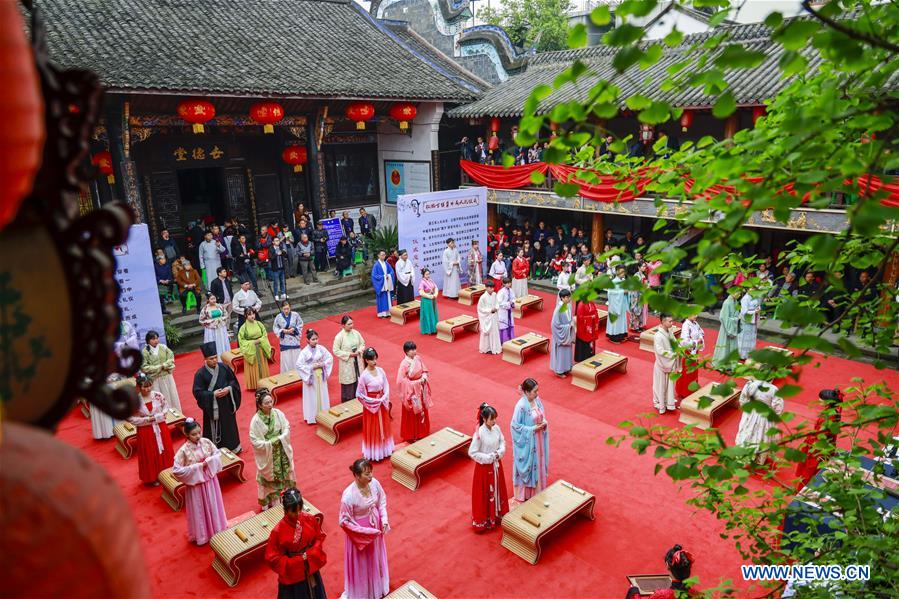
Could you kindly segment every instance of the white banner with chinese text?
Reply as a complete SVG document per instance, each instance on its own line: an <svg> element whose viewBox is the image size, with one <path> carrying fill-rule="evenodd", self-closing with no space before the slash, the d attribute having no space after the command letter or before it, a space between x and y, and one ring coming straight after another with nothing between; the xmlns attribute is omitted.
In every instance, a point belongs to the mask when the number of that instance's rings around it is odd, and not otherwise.
<svg viewBox="0 0 899 599"><path fill-rule="evenodd" d="M399 248L408 250L415 272L415 295L421 277L420 270L427 267L431 272L431 276L442 292L444 274L442 260L448 238L454 238L461 260L461 278L463 283L468 281L467 256L473 240L478 240L482 255L486 247L487 225L487 214L486 187L479 187L424 193L400 195L397 200L397 211Z"/></svg>
<svg viewBox="0 0 899 599"><path fill-rule="evenodd" d="M115 347L124 344L140 349L145 345L145 335L151 329L159 333L161 342L166 343L161 309L148 227L145 223L130 226L128 239L125 243L114 248L116 263L115 276L120 288L118 304L122 312L122 325L119 339Z"/></svg>

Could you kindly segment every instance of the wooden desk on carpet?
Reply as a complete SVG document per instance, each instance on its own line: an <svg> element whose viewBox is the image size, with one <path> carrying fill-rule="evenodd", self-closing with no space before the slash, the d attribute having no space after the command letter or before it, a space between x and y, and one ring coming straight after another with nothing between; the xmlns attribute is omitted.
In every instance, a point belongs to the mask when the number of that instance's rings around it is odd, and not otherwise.
<svg viewBox="0 0 899 599"><path fill-rule="evenodd" d="M425 589L422 585L412 579L386 596L385 599L437 599L437 597Z"/></svg>
<svg viewBox="0 0 899 599"><path fill-rule="evenodd" d="M168 468L159 473L158 480L162 488L161 498L175 511L179 511L184 507L186 489L186 485L182 483L174 476L172 468ZM232 474L240 483L247 482L243 474L244 464L243 459L224 447L221 451L221 460L222 468L218 474L218 476L228 473Z"/></svg>
<svg viewBox="0 0 899 599"><path fill-rule="evenodd" d="M241 571L237 563L252 555L263 554L271 531L283 517L283 507L277 506L260 513L232 527L214 534L209 544L215 555L212 567L230 587L237 586L241 576ZM324 515L305 498L303 511L312 515L321 523Z"/></svg>
<svg viewBox="0 0 899 599"><path fill-rule="evenodd" d="M534 350L537 352L546 354L549 353L549 338L532 332L505 342L502 346L502 360L518 365L523 364L524 360L523 354L527 350Z"/></svg>
<svg viewBox="0 0 899 599"><path fill-rule="evenodd" d="M600 376L614 370L626 374L628 358L614 352L604 350L587 359L574 365L571 372L572 376L572 384L591 392L597 389Z"/></svg>
<svg viewBox="0 0 899 599"><path fill-rule="evenodd" d="M468 315L459 315L452 318L437 322L437 339L451 343L455 341L455 335L458 330L464 330L474 332L479 332L479 321L477 317Z"/></svg>
<svg viewBox="0 0 899 599"><path fill-rule="evenodd" d="M645 330L640 335L639 348L645 351L654 352L654 336L660 325L655 326ZM669 329L672 337L676 337L679 333L681 329L679 326L673 325L670 329Z"/></svg>
<svg viewBox="0 0 899 599"><path fill-rule="evenodd" d="M726 407L737 405L741 390L740 386L735 385L734 390L727 396L713 394L712 390L716 383L710 382L705 385L681 401L679 421L684 424L691 424L703 429L707 429L713 426L715 414ZM712 398L711 404L703 408L699 408L699 401L704 395Z"/></svg>
<svg viewBox="0 0 899 599"><path fill-rule="evenodd" d="M415 300L413 301L395 305L390 307L390 321L395 324L402 325L406 324L408 317L420 314L420 300Z"/></svg>
<svg viewBox="0 0 899 599"><path fill-rule="evenodd" d="M543 309L544 301L542 297L530 294L514 299L513 313L513 317L517 319L522 318L524 309L527 308L542 311Z"/></svg>
<svg viewBox="0 0 899 599"><path fill-rule="evenodd" d="M651 596L656 590L669 589L673 578L668 574L655 574L653 575L627 575L627 580L631 586L637 587L640 596Z"/></svg>
<svg viewBox="0 0 899 599"><path fill-rule="evenodd" d="M115 450L125 459L129 459L132 455L136 444L137 430L136 426L127 421L121 421L114 426L113 433L116 439ZM184 414L172 408L166 412L166 423L170 428L180 426L186 419Z"/></svg>
<svg viewBox="0 0 899 599"><path fill-rule="evenodd" d="M342 430L347 427L350 423L361 422L363 407L361 403L357 398L350 401L340 403L326 410L323 410L317 413L316 418L317 425L316 430L316 435L332 445L335 445L339 440Z"/></svg>
<svg viewBox="0 0 899 599"><path fill-rule="evenodd" d="M303 381L300 378L299 373L295 370L290 370L286 372L264 378L258 381L257 389L262 388L267 389L272 395L276 403L281 399L290 396L302 396Z"/></svg>
<svg viewBox="0 0 899 599"><path fill-rule="evenodd" d="M594 516L593 512L595 497L587 491L578 488L563 480L558 480L545 489L504 516L502 520L503 537L501 545L531 564L536 564L540 557L542 540L550 533L578 514L593 520Z"/></svg>
<svg viewBox="0 0 899 599"><path fill-rule="evenodd" d="M463 305L472 305L476 304L480 297L487 290L485 285L468 286L460 290L458 298L458 302Z"/></svg>
<svg viewBox="0 0 899 599"><path fill-rule="evenodd" d="M238 347L222 353L220 357L222 362L226 364L236 373L242 371L244 360L241 349Z"/></svg>
<svg viewBox="0 0 899 599"><path fill-rule="evenodd" d="M448 427L446 427L402 449L395 450L391 457L392 471L392 479L413 491L420 487L421 470L428 466L432 465L455 452L468 449L472 437Z"/></svg>

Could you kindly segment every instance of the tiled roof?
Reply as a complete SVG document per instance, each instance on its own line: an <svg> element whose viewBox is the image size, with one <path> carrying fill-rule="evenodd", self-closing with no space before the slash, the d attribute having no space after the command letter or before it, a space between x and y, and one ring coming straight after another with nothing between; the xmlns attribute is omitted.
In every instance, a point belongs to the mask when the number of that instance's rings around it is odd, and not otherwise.
<svg viewBox="0 0 899 599"><path fill-rule="evenodd" d="M109 90L146 90L176 93L303 97L372 98L467 101L477 97L477 93L406 49L394 35L351 0L34 0L46 23L51 58L61 67L91 69Z"/></svg>
<svg viewBox="0 0 899 599"><path fill-rule="evenodd" d="M725 30L731 34L731 41L740 43L751 51L761 51L767 56L760 65L752 69L733 70L726 73L733 94L740 105L758 105L771 98L788 84L789 80L782 79L778 64L783 51L782 46L770 41L770 30L761 23L723 27L707 32L686 36L681 44L673 48L665 48L662 58L650 68L644 71L635 66L617 77L612 64L617 48L602 46L537 54L531 58L524 72L514 76L490 90L478 101L452 109L447 116L461 118L488 116L521 116L525 102L531 91L540 84L552 86L554 79L577 59L585 63L593 74L582 76L575 85L567 84L555 91L540 104L539 113L549 112L555 105L574 100L585 101L591 88L601 79L612 79L621 89L621 99L638 93L685 108L707 108L713 104L717 96L706 95L701 87L667 91L661 90L660 85L667 77L667 70L671 65L690 59L690 50L693 45ZM809 72L816 70L822 60L812 48L808 47L801 52L808 58Z"/></svg>

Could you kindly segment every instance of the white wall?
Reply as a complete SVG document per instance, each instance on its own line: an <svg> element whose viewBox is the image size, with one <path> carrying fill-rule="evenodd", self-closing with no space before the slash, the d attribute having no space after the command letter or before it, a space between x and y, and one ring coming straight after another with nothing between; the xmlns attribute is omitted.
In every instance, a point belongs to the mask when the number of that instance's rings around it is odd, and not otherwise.
<svg viewBox="0 0 899 599"><path fill-rule="evenodd" d="M384 169L384 160L423 161L431 162L431 152L438 149L438 131L444 108L441 102L422 102L417 105L417 114L408 131L402 133L393 119L381 119L378 124L378 158L380 186L381 222L392 224L396 224L396 206L386 204L386 185Z"/></svg>

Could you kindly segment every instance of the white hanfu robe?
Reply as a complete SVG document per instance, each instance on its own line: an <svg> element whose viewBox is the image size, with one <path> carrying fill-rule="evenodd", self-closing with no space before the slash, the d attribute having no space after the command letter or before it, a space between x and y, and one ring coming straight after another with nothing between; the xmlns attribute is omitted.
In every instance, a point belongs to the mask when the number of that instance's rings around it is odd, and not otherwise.
<svg viewBox="0 0 899 599"><path fill-rule="evenodd" d="M498 302L496 293L487 291L479 298L477 309L480 326L480 342L479 349L480 353L486 353L499 354L501 350L499 331Z"/></svg>
<svg viewBox="0 0 899 599"><path fill-rule="evenodd" d="M273 332L278 339L280 352L280 373L287 372L295 367L300 354L303 322L302 317L296 312L290 311L287 317L281 312L275 317L273 325ZM296 330L293 334L285 332L285 329L290 329L292 328Z"/></svg>
<svg viewBox="0 0 899 599"><path fill-rule="evenodd" d="M444 250L442 260L444 273L443 288L444 297L457 299L461 285L460 276L460 265L461 259L458 249L448 247Z"/></svg>
<svg viewBox="0 0 899 599"><path fill-rule="evenodd" d="M768 435L768 431L776 425L768 420L763 413L752 411L743 411L735 441L736 445L755 448L755 460L762 461L766 452L760 449L760 444L778 441L779 434ZM768 406L778 415L782 414L784 407L783 399L777 395L778 388L772 384L754 379L750 379L742 389L739 400L741 408L750 401L758 401Z"/></svg>
<svg viewBox="0 0 899 599"><path fill-rule="evenodd" d="M320 411L330 408L330 401L327 380L331 373L333 366L333 356L320 344L314 347L307 344L299 353L295 366L303 383L303 417L308 424L316 424L316 414ZM314 363L322 363L322 369L313 369Z"/></svg>
<svg viewBox="0 0 899 599"><path fill-rule="evenodd" d="M653 404L659 414L663 414L668 410L676 410L675 389L675 382L670 379L670 374L679 368L679 361L672 347L673 337L669 330L665 330L660 326L654 334L653 347L655 358L653 373Z"/></svg>
<svg viewBox="0 0 899 599"><path fill-rule="evenodd" d="M747 359L750 353L756 349L758 324L761 307L760 300L751 296L748 292L740 299L740 310L739 314L740 326L738 337L738 349L741 361Z"/></svg>
<svg viewBox="0 0 899 599"><path fill-rule="evenodd" d="M492 264L489 271L489 275L496 280L502 281L502 279L509 275L505 265L505 263L501 260L496 259Z"/></svg>
<svg viewBox="0 0 899 599"><path fill-rule="evenodd" d="M113 431L116 421L111 417L106 414L92 403L89 406L90 417L93 439L107 439L112 437L114 433Z"/></svg>

